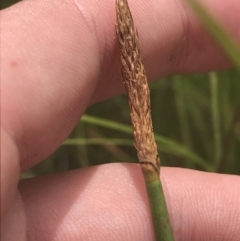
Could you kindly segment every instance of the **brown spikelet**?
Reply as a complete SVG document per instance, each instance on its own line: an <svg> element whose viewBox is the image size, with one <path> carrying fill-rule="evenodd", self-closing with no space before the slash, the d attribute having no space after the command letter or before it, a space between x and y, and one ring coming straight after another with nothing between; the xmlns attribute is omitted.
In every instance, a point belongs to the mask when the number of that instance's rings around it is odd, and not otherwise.
<svg viewBox="0 0 240 241"><path fill-rule="evenodd" d="M117 23L116 30L119 42L121 54L122 72L122 76L127 94L130 111L131 120L132 122L135 145L137 150L139 161L144 172L153 172L159 174L160 162L157 151L157 147L153 132L150 103L150 92L144 66L142 62L139 46L137 30L135 29L132 17L127 0L116 0Z"/></svg>

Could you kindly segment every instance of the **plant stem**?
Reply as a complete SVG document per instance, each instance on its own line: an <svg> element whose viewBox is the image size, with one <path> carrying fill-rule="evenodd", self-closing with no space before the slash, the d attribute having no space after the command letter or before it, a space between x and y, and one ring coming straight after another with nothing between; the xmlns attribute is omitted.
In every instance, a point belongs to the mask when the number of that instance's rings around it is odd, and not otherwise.
<svg viewBox="0 0 240 241"><path fill-rule="evenodd" d="M145 180L154 227L156 239L158 241L174 241L173 235L169 221L168 212L161 183L159 176L160 170L160 159L158 155L156 142L154 137L151 114L150 101L150 92L144 66L142 62L138 40L137 30L135 29L132 17L127 0L117 0L116 4L117 20L117 26L116 30L119 42L121 55L122 71L122 77L127 94L130 111L131 120L133 129L134 141L143 175Z"/></svg>
<svg viewBox="0 0 240 241"><path fill-rule="evenodd" d="M167 209L167 207L161 182L159 178L157 178L154 180L147 181L145 177L145 181L149 200L152 216L154 228L155 232L156 240L165 240L170 241L174 240L173 234L171 228L171 226Z"/></svg>

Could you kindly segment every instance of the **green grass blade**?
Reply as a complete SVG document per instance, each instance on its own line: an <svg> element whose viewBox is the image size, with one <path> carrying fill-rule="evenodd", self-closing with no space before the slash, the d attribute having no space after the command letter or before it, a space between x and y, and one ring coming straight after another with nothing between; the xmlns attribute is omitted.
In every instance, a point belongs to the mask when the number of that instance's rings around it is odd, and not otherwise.
<svg viewBox="0 0 240 241"><path fill-rule="evenodd" d="M183 80L181 76L177 75L175 76L173 76L173 84L175 92L175 98L177 113L179 117L179 124L181 133L181 137L183 142L185 145L186 146L190 148L192 147L192 141L191 134L189 126L190 126L186 103L187 102L185 96L185 85L186 81ZM189 165L190 167L192 163L189 163Z"/></svg>
<svg viewBox="0 0 240 241"><path fill-rule="evenodd" d="M64 145L120 145L129 146L133 146L133 140L129 139L113 138L88 138L90 139L82 138L70 138L66 140L65 140L63 144Z"/></svg>
<svg viewBox="0 0 240 241"><path fill-rule="evenodd" d="M70 138L66 140L65 140L63 144L64 145L115 145L130 146L134 146L133 143L133 139L115 138L92 138L88 139L82 138ZM158 143L158 150L164 153L172 154L180 156L186 157L194 163L197 164L203 168L208 171L214 171L213 167L206 162L188 149L184 147L181 148L177 145L170 146L165 144L162 145Z"/></svg>
<svg viewBox="0 0 240 241"><path fill-rule="evenodd" d="M234 40L230 35L226 29L218 23L207 9L197 0L186 0L191 7L197 15L206 28L212 35L220 45L228 56L229 56L232 61L239 70L240 68L240 46Z"/></svg>
<svg viewBox="0 0 240 241"><path fill-rule="evenodd" d="M130 126L113 121L112 121L105 119L92 116L84 114L81 118L81 121L86 123L100 126L115 130L125 133L130 134L132 134L132 128Z"/></svg>
<svg viewBox="0 0 240 241"><path fill-rule="evenodd" d="M167 153L181 156L188 159L197 164L203 168L207 171L214 171L213 167L203 159L199 156L186 147L175 142L169 139L156 134L155 133L155 138L159 149L160 146L162 152L163 151ZM83 115L81 119L81 121L91 124L92 124L115 130L120 131L124 133L132 135L132 129L130 126L113 121L108 120L101 118L96 117L87 115Z"/></svg>
<svg viewBox="0 0 240 241"><path fill-rule="evenodd" d="M218 87L218 78L216 73L214 72L213 72L209 74L210 82L211 95L212 103L212 117L214 144L214 156L216 169L218 168L220 161L222 147L221 134L220 123L219 106Z"/></svg>

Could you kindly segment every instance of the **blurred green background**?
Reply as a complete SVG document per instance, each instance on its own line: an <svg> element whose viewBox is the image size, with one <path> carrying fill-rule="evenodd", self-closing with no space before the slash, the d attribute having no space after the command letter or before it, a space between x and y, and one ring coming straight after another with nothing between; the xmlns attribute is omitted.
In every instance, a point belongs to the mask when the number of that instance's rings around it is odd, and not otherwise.
<svg viewBox="0 0 240 241"><path fill-rule="evenodd" d="M183 167L207 171L236 174L240 174L240 72L235 69L214 73L170 76L154 82L150 84L153 124L160 155L162 165L169 166ZM57 151L44 161L35 167L22 174L22 178L35 176L88 166L112 162L138 162L133 143L133 137L131 131L129 111L125 95L120 95L110 100L91 106L68 138ZM6 7L17 1L11 0L2 0L1 8Z"/></svg>

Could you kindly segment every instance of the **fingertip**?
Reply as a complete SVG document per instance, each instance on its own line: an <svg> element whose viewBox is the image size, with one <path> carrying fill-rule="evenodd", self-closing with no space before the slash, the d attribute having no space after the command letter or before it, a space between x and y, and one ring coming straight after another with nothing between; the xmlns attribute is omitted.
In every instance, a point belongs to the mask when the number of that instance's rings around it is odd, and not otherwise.
<svg viewBox="0 0 240 241"><path fill-rule="evenodd" d="M171 220L174 228L175 237L179 238L179 240L220 240L215 237L221 237L221 240L230 240L231 236L233 241L237 241L239 236L240 216L240 187L239 176L222 174L212 173L180 168L162 168L162 175L161 177L170 213Z"/></svg>
<svg viewBox="0 0 240 241"><path fill-rule="evenodd" d="M64 237L69 237L68 241L80 239L85 240L154 240L154 235L147 196L143 177L139 166L131 164L107 164L40 178L25 180L21 183L20 188L27 209L28 221L33 236L38 237L44 232L46 241L53 237L60 240ZM221 240L230 240L238 241L240 218L240 186L239 177L235 176L214 174L178 168L162 168L161 177L175 236L176 240L220 240L215 237L221 237Z"/></svg>

